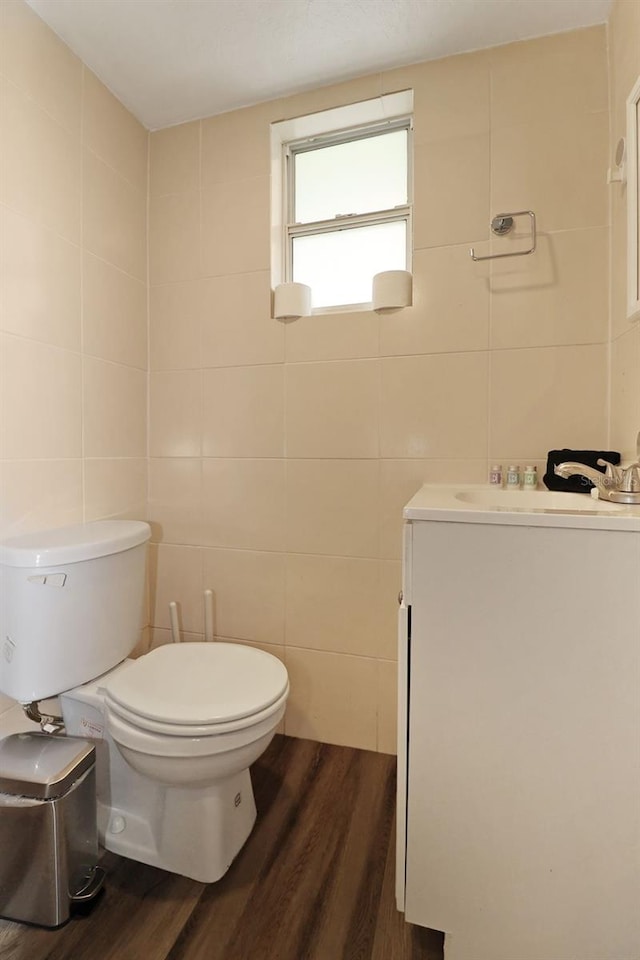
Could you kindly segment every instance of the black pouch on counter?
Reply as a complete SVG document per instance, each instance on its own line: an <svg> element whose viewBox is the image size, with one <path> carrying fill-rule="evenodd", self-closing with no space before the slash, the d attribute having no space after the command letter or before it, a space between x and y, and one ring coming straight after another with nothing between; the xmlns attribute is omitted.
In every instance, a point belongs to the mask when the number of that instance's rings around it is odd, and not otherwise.
<svg viewBox="0 0 640 960"><path fill-rule="evenodd" d="M585 464L603 473L605 472L605 468L598 465L597 460L602 459L614 465L619 465L621 458L620 452L611 451L603 451L563 449L548 451L547 468L543 481L547 489L568 492L589 493L594 484L584 476L575 475L565 479L554 474L554 466L564 462L576 462Z"/></svg>

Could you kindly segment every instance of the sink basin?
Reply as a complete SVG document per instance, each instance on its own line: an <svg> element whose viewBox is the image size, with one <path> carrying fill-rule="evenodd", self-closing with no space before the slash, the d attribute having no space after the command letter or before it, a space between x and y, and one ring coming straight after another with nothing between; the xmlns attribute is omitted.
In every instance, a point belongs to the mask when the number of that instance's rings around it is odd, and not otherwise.
<svg viewBox="0 0 640 960"><path fill-rule="evenodd" d="M569 493L544 489L515 491L476 484L425 484L405 507L402 514L405 520L429 520L537 527L542 526L558 528L616 530L640 532L640 505L627 505L594 498L587 494Z"/></svg>
<svg viewBox="0 0 640 960"><path fill-rule="evenodd" d="M572 511L591 513L625 511L625 505L599 499L583 494L543 490L528 491L520 490L515 491L487 487L471 490L463 490L455 493L455 499L467 504L506 510L537 510L567 513Z"/></svg>

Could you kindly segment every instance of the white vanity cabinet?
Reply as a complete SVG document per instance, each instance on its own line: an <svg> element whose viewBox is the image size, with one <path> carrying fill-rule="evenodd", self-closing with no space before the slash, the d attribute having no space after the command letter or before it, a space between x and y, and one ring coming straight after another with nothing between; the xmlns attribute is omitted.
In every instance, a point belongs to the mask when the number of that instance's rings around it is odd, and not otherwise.
<svg viewBox="0 0 640 960"><path fill-rule="evenodd" d="M400 614L400 681L398 903L408 921L445 931L445 960L640 960L640 510L633 508L598 512L597 502L584 498L585 512L527 507L520 509L517 492L511 508L460 502L453 490L425 487L406 508L403 599Z"/></svg>

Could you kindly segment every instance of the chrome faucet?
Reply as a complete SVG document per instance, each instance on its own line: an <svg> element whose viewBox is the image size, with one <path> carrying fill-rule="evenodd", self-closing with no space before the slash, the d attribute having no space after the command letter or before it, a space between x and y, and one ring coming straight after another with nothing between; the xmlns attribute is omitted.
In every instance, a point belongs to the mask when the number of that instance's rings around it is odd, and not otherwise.
<svg viewBox="0 0 640 960"><path fill-rule="evenodd" d="M638 461L625 468L618 467L602 459L598 459L597 464L606 468L604 473L584 464L575 462L566 462L555 465L554 470L555 474L566 479L577 474L588 479L597 487L599 499L628 504L640 504L640 457L640 432L637 441L637 449Z"/></svg>
<svg viewBox="0 0 640 960"><path fill-rule="evenodd" d="M608 499L608 491L617 486L619 468L603 460L600 459L596 462L601 466L606 465L607 469L605 473L585 464L577 462L565 462L555 465L554 470L555 474L566 479L572 476L578 475L586 478L590 481L597 487L599 492L606 493Z"/></svg>

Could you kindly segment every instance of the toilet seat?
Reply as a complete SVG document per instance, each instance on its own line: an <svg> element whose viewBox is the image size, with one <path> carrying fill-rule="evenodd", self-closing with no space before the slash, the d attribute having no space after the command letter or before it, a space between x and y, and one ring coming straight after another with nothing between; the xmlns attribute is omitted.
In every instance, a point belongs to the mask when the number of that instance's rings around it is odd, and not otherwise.
<svg viewBox="0 0 640 960"><path fill-rule="evenodd" d="M259 649L238 644L215 642L171 644L159 647L132 663L106 683L104 689L106 705L113 714L143 730L169 735L189 737L215 735L243 729L271 716L286 700L289 688L287 672L283 664L275 657Z"/></svg>
<svg viewBox="0 0 640 960"><path fill-rule="evenodd" d="M282 695L273 703L263 710L237 720L207 724L176 724L169 721L157 721L141 715L120 705L105 694L105 702L110 716L116 718L122 722L134 726L142 731L177 737L202 738L240 731L269 719L275 713L286 703L289 692L289 687L288 683Z"/></svg>

